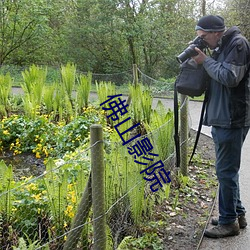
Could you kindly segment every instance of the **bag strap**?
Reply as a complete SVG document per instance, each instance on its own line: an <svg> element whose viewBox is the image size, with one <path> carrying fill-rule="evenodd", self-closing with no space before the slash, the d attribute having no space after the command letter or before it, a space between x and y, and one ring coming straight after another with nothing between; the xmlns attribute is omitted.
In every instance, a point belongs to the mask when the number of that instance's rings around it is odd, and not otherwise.
<svg viewBox="0 0 250 250"><path fill-rule="evenodd" d="M204 101L203 101L200 117L198 129L196 135L196 137L192 153L190 157L189 164L191 164L193 156L194 156L198 143L202 127L203 119L204 115L207 102L207 92L208 92L206 89L205 94Z"/></svg>
<svg viewBox="0 0 250 250"><path fill-rule="evenodd" d="M180 148L179 131L179 121L178 104L178 94L176 86L176 79L174 86L174 122L175 132L174 137L176 153L176 167L180 167Z"/></svg>

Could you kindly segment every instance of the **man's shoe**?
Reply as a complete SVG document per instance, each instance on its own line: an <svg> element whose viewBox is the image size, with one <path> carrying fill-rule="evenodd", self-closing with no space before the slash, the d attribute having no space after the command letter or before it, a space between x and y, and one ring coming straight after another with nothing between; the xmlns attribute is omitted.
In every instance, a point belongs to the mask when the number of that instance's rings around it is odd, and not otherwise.
<svg viewBox="0 0 250 250"><path fill-rule="evenodd" d="M247 225L247 223L246 219L245 214L241 214L243 215L238 216L238 221L240 229L244 229ZM211 220L211 224L216 226L217 224L218 226L218 219L216 218L212 218Z"/></svg>
<svg viewBox="0 0 250 250"><path fill-rule="evenodd" d="M204 235L210 238L221 238L231 236L239 235L240 231L239 230L239 226L238 222L235 222L231 224L222 225L224 224L218 224L218 225L213 227L209 229L206 229Z"/></svg>

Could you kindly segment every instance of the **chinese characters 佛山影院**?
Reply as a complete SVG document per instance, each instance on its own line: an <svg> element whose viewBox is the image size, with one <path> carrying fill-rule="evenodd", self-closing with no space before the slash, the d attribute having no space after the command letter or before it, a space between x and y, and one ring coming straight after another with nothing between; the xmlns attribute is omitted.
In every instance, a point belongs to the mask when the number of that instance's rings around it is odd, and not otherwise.
<svg viewBox="0 0 250 250"><path fill-rule="evenodd" d="M164 163L160 160L155 163L153 158L160 155L150 152L153 150L153 146L149 139L150 138L145 137L144 139L138 140L131 146L127 146L128 153L134 157L134 162L141 165L148 166L140 172L140 174L145 173L148 177L143 177L146 181L153 182L150 186L151 191L154 192L158 191L158 186L162 187L162 183L171 183L170 175L170 171L166 172L164 167ZM107 118L111 118L114 121L118 121L120 117L127 113L128 113L126 101L121 99L122 93L117 95L110 95L107 100L101 103L100 106L106 105L106 107L102 107L102 110L109 111L109 115L107 115ZM119 126L131 119L131 116L114 125L116 131L120 137L124 145L130 143L137 138L141 136L140 132L126 141L123 136L130 131L134 130L136 127L140 126L140 122L134 125L122 132L119 131ZM143 162L136 158L142 157ZM146 163L145 160L150 162L153 164Z"/></svg>

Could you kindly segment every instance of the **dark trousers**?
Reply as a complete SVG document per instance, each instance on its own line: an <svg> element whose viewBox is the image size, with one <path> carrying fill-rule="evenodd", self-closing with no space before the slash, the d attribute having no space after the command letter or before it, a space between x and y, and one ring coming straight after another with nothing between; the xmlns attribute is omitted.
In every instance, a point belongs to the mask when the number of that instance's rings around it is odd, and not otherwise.
<svg viewBox="0 0 250 250"><path fill-rule="evenodd" d="M234 222L238 216L245 213L245 209L242 204L240 199L239 180L239 173L241 158L241 154L242 146L248 132L249 127L240 128L232 129L227 129L219 127L212 127L212 134L215 145L216 161L216 172L219 183L219 224L230 224Z"/></svg>

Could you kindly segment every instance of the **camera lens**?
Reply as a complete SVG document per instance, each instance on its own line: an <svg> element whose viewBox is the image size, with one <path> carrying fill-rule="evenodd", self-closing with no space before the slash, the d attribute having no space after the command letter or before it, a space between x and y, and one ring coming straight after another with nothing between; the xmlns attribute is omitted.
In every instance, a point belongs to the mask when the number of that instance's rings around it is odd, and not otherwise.
<svg viewBox="0 0 250 250"><path fill-rule="evenodd" d="M191 57L192 57L199 54L195 51L195 47L197 47L201 50L205 49L207 47L207 43L200 37L198 36L192 41L191 45L186 48L181 54L176 57L178 62L181 63L182 63Z"/></svg>
<svg viewBox="0 0 250 250"><path fill-rule="evenodd" d="M181 54L177 56L177 60L179 63L183 63L185 61L189 58L194 56L198 54L195 50L196 45L192 44L189 47L184 50Z"/></svg>

